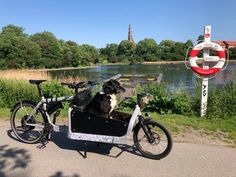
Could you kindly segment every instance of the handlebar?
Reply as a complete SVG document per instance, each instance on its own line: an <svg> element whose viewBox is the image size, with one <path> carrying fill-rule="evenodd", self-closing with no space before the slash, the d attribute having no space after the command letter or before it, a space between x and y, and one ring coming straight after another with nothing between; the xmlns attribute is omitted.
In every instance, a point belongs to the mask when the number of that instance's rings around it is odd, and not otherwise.
<svg viewBox="0 0 236 177"><path fill-rule="evenodd" d="M109 81L110 80L116 80L120 78L121 76L121 74L118 74L110 78L100 82L94 81L85 81L87 82L83 81L78 83L72 82L74 83L63 83L62 81L61 85L65 85L72 89L76 89L76 90L88 87L96 86L95 85L104 83Z"/></svg>
<svg viewBox="0 0 236 177"><path fill-rule="evenodd" d="M65 85L72 89L75 89L84 88L90 85L91 86L93 86L97 84L97 82L95 81L88 81L86 82L82 81L84 82L74 83L76 82L70 83L61 83L61 85Z"/></svg>

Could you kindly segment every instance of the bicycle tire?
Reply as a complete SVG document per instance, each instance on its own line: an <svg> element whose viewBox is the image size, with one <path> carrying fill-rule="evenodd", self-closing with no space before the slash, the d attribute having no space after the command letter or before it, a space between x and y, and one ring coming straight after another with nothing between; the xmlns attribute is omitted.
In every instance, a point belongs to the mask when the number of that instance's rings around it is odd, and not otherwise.
<svg viewBox="0 0 236 177"><path fill-rule="evenodd" d="M42 127L40 131L36 131L36 128L38 127L32 126L24 125L26 121L25 121L28 115L27 109L31 108L33 110L36 106L36 104L34 102L30 101L24 101L17 103L14 107L12 111L10 120L11 126L12 129L16 137L21 141L28 144L32 144L36 143L40 141L44 135L45 123L45 117L41 109L37 109L36 113L32 118L28 120L28 123L33 123L34 125L38 121ZM25 110L25 114L24 112L20 114L21 109L25 109L23 111ZM18 132L21 131L22 131L22 133ZM18 114L19 112L19 116ZM18 124L19 122L19 126Z"/></svg>
<svg viewBox="0 0 236 177"><path fill-rule="evenodd" d="M154 153L144 150L140 142L139 135L141 132L142 128L140 124L134 129L133 136L133 140L136 147L141 154L146 157L152 159L158 160L163 158L167 156L170 152L173 144L171 136L167 129L161 124L157 122L151 120L149 121L145 121L143 125L150 129L150 126L153 126L159 129L163 134L166 138L166 142L167 144L165 148L162 152L158 153ZM154 139L159 141L158 144L150 143L146 137L146 141L145 143L149 144L151 146L159 145L161 141L161 139L160 134L154 133L152 130L151 132L154 138L154 135L158 137ZM143 130L144 136L146 136L144 132Z"/></svg>

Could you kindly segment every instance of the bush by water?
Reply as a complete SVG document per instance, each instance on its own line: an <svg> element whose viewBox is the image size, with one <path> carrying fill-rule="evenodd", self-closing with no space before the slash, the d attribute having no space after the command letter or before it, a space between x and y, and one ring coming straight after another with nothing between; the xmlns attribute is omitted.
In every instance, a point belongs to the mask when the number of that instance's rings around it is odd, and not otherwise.
<svg viewBox="0 0 236 177"><path fill-rule="evenodd" d="M153 95L154 99L149 103L145 109L145 111L156 112L160 114L170 114L193 115L199 115L200 107L200 93L201 86L197 82L195 91L193 95L189 94L187 91L174 91L170 93L167 91L166 87L160 84L152 84L141 87L137 85L137 92L147 92ZM208 107L206 117L212 119L236 117L236 82L231 82L221 86L209 89ZM11 80L0 79L0 107L10 108L19 101L27 99L39 101L40 99L37 89L35 85L30 85L27 81ZM68 95L72 95L74 91L67 87L60 84L59 81L50 81L42 84L45 97L56 97ZM129 100L124 101L119 105L119 109L124 110L129 110L133 109L136 102L136 96L134 96Z"/></svg>

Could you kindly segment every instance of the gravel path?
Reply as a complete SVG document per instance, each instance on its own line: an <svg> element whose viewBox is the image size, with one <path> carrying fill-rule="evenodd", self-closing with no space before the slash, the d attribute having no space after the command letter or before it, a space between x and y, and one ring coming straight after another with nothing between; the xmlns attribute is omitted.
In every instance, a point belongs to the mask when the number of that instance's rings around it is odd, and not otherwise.
<svg viewBox="0 0 236 177"><path fill-rule="evenodd" d="M98 148L95 143L88 143L88 156L85 160L78 150L83 151L83 144L77 141L74 141L67 139L65 134L54 134L53 141L50 141L44 148L38 144L30 145L21 143L15 140L10 128L9 122L4 121L0 121L0 177L85 177L165 177L236 177L236 149L222 146L198 144L178 143L174 143L172 152L165 158L161 160L153 160L147 159L141 156L130 147L114 146L102 144ZM122 150L125 150L120 156L116 157Z"/></svg>

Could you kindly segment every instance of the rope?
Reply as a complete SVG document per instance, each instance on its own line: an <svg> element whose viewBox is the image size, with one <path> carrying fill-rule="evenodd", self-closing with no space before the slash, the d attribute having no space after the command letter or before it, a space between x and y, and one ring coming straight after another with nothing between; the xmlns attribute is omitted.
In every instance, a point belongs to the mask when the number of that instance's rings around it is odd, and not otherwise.
<svg viewBox="0 0 236 177"><path fill-rule="evenodd" d="M228 65L229 61L229 50L227 48L225 52L227 53L226 62L225 66L221 69L224 70L225 70Z"/></svg>
<svg viewBox="0 0 236 177"><path fill-rule="evenodd" d="M190 49L193 49L193 47L188 47L185 57L185 65L187 69L191 69L191 67L189 67L187 60L188 54Z"/></svg>

